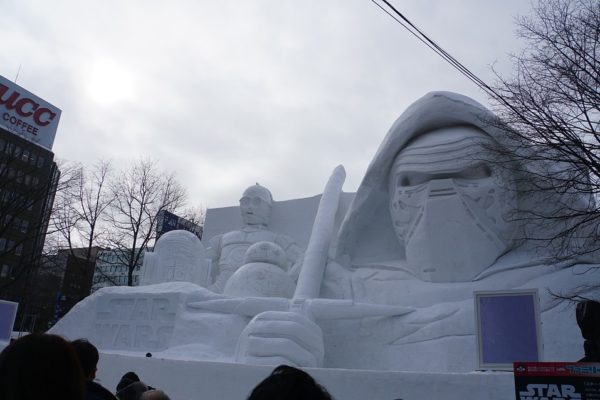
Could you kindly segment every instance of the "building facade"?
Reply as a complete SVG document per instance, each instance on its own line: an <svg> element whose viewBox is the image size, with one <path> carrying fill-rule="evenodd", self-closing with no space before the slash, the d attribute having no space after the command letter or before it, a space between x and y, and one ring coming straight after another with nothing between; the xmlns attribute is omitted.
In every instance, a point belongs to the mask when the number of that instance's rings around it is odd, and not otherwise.
<svg viewBox="0 0 600 400"><path fill-rule="evenodd" d="M0 299L18 302L19 306L15 326L18 330L28 315L28 310L34 290L33 285L41 264L42 250L60 174L54 159L52 148L61 113L59 109L11 81L0 75Z"/></svg>
<svg viewBox="0 0 600 400"><path fill-rule="evenodd" d="M0 298L20 303L16 324L21 325L21 320L27 313L27 307L32 286L40 266L44 241L60 173L59 169L53 160L54 156L52 152L0 127Z"/></svg>
<svg viewBox="0 0 600 400"><path fill-rule="evenodd" d="M130 252L116 249L106 249L99 252L93 277L91 292L92 293L101 288L112 286L126 286L128 282L128 261L130 256ZM145 252L142 252L141 256L136 264L132 274L132 286L138 286L143 265L143 260Z"/></svg>

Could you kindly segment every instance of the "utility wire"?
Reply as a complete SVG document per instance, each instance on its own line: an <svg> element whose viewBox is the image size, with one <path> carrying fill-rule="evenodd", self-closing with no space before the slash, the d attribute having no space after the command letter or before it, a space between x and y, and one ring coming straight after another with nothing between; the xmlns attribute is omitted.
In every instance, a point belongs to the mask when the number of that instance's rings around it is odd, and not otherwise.
<svg viewBox="0 0 600 400"><path fill-rule="evenodd" d="M417 27L406 17L391 4L386 0L381 0L391 11L391 12L382 5L377 0L371 0L372 2L428 47L456 69L462 74L491 96L503 102L504 99L492 88L476 75L446 51Z"/></svg>
<svg viewBox="0 0 600 400"><path fill-rule="evenodd" d="M370 0L376 5L427 46L475 84L487 94L512 112L523 123L537 131L536 123L529 118L519 106L514 104L510 95L508 96L503 95L486 83L451 55L419 29L407 18L386 0L381 0L391 11L389 11L376 0Z"/></svg>

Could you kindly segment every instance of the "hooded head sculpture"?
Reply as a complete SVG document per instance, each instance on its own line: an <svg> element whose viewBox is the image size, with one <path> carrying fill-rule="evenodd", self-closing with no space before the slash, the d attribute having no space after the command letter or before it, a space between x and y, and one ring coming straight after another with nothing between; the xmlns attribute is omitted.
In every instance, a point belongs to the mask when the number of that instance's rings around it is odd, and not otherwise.
<svg viewBox="0 0 600 400"><path fill-rule="evenodd" d="M505 169L496 167L490 149L494 144L492 139L480 129L466 125L433 130L423 134L412 141L395 156L389 176L390 213L393 226L400 243L404 245L407 267L419 278L425 281L446 282L470 280L491 264L511 246L515 225L510 220L516 208L515 189L511 176Z"/></svg>
<svg viewBox="0 0 600 400"><path fill-rule="evenodd" d="M503 135L498 129L493 114L472 100L463 96L436 91L424 97L412 105L392 126L370 166L341 227L336 249L336 259L343 265L361 265L374 263L389 263L424 281L439 282L471 281L513 246L513 238L517 228L513 214L518 207L517 191L506 160L498 160L509 151L494 151L503 148L499 142Z"/></svg>

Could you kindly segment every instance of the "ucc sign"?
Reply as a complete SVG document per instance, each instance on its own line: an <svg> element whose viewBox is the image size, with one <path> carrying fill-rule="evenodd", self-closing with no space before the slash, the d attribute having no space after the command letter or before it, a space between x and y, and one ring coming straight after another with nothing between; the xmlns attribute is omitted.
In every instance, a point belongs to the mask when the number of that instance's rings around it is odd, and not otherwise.
<svg viewBox="0 0 600 400"><path fill-rule="evenodd" d="M51 150L61 113L61 110L48 103L12 82L1 76L0 77L0 125L10 131L25 137L25 138L46 148Z"/></svg>

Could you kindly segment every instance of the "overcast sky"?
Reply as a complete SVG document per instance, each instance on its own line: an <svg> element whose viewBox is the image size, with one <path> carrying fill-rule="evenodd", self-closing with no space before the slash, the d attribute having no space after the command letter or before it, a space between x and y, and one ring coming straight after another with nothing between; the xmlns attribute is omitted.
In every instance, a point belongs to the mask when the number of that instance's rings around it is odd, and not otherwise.
<svg viewBox="0 0 600 400"><path fill-rule="evenodd" d="M408 105L431 90L450 90L470 96L486 105L490 103L482 92L368 0L239 0L235 1L175 0L0 0L0 74L13 81L21 65L17 83L63 110L53 149L57 157L90 165L101 159L109 159L119 166L142 156L157 159L162 170L174 173L189 193L190 205L213 207L236 205L243 188L257 182L270 188L276 201L318 195L335 165L343 164L347 169L346 192L356 191L369 162L389 127ZM493 81L490 64L510 72L506 54L517 52L522 44L515 36L515 16L529 14L530 2L522 0L461 0L397 1L392 2L413 22L485 81Z"/></svg>

